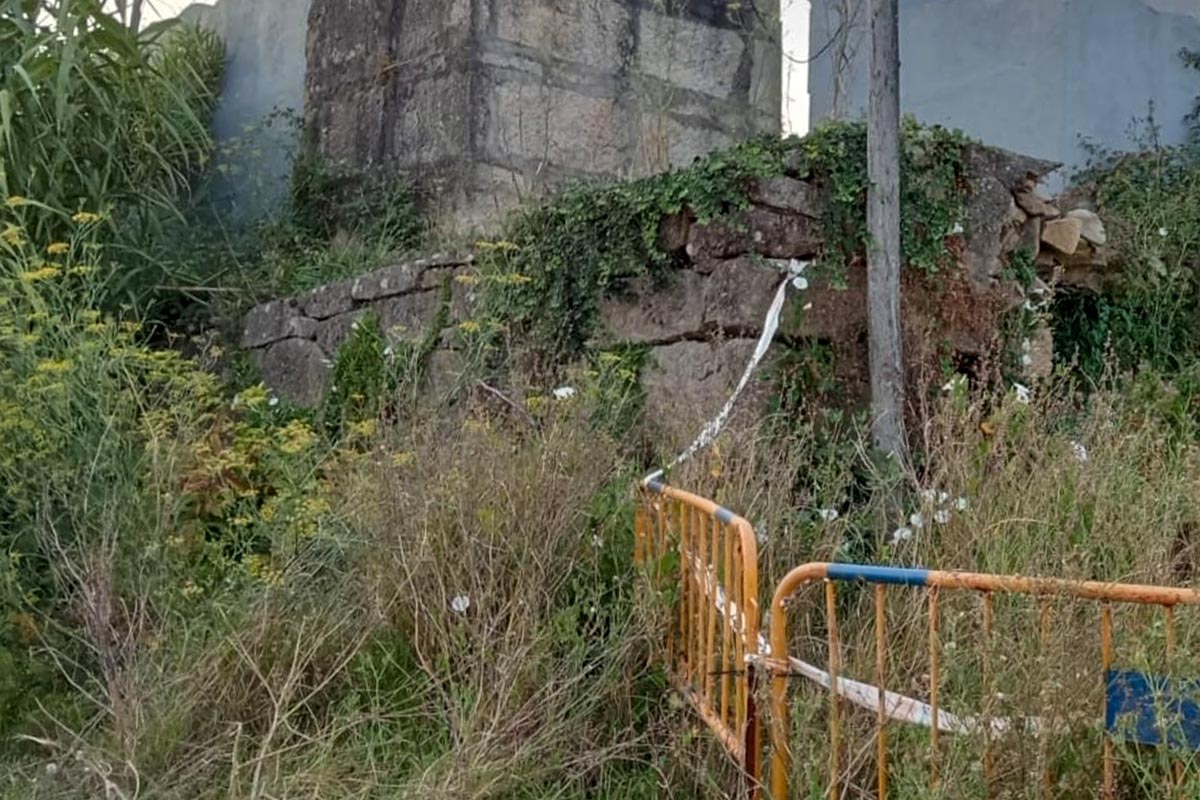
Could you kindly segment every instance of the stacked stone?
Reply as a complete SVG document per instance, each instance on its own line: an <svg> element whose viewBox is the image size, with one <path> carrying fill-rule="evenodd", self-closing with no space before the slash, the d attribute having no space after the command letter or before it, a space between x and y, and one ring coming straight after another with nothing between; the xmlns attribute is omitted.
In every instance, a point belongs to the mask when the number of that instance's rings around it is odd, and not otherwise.
<svg viewBox="0 0 1200 800"><path fill-rule="evenodd" d="M302 295L263 304L252 309L244 318L241 347L251 353L261 370L265 383L280 395L303 405L315 405L324 396L332 363L338 349L364 314L377 313L383 331L399 339L415 342L423 340L435 322L442 299L442 286L449 280L452 293L450 325L467 319L473 298L469 286L454 279L468 270L473 262L473 256L440 254L393 265L360 277L323 286ZM440 370L454 369L452 337L444 336L433 360Z"/></svg>

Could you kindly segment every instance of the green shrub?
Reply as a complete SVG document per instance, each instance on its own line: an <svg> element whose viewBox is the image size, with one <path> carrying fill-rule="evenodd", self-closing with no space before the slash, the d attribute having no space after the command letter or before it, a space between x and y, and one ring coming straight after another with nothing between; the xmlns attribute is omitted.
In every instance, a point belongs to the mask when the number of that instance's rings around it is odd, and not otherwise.
<svg viewBox="0 0 1200 800"><path fill-rule="evenodd" d="M177 217L195 179L207 166L213 149L208 127L223 67L224 49L216 36L195 28L153 26L140 37L106 14L97 0L60 0L38 3L21 0L1 0L0 5L0 198L10 198L0 209L0 227L13 222L13 207L21 206L20 224L38 241L51 242L67 238L71 230L52 209L101 213L106 223L99 233L113 246L102 266L108 275L102 286L106 300L144 302L164 280L163 263L146 255L169 220Z"/></svg>

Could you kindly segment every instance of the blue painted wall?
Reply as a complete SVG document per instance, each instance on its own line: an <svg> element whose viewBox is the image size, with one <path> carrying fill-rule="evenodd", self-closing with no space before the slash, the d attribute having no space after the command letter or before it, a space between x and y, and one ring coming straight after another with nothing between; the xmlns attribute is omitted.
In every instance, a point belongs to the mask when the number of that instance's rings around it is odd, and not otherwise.
<svg viewBox="0 0 1200 800"><path fill-rule="evenodd" d="M958 127L988 143L1078 167L1088 158L1081 136L1111 149L1130 149L1130 127L1135 118L1145 118L1151 101L1165 141L1177 144L1186 136L1183 121L1200 89L1200 73L1187 69L1178 55L1182 48L1200 49L1200 0L900 0L902 108L924 121ZM814 122L835 115L855 117L866 108L869 56L867 0L814 0L810 42L814 58L809 77ZM835 62L844 54L844 91L835 106ZM841 45L826 46L841 27L840 8L850 10Z"/></svg>

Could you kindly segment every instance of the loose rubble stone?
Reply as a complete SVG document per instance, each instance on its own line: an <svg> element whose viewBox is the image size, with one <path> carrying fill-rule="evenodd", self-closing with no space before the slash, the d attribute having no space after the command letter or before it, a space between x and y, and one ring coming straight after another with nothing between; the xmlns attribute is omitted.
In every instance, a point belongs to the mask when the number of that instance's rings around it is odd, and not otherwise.
<svg viewBox="0 0 1200 800"><path fill-rule="evenodd" d="M1106 232L1102 220L1095 212L1087 209L1076 209L1067 213L1067 218L1076 219L1081 222L1081 237L1091 244L1101 246L1107 243Z"/></svg>
<svg viewBox="0 0 1200 800"><path fill-rule="evenodd" d="M1068 217L1048 221L1043 224L1042 241L1064 254L1069 255L1075 253L1080 243L1083 225L1080 220Z"/></svg>
<svg viewBox="0 0 1200 800"><path fill-rule="evenodd" d="M1061 211L1048 200L1042 197L1034 191L1019 191L1014 196L1017 204L1026 212L1031 215L1046 217L1058 217Z"/></svg>

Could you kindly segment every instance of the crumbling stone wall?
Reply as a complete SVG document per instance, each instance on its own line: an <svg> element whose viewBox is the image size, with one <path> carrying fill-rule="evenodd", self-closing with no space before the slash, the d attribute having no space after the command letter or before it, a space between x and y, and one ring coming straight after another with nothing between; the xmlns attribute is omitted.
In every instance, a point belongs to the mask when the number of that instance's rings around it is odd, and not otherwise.
<svg viewBox="0 0 1200 800"><path fill-rule="evenodd" d="M672 274L634 280L621 295L606 298L601 305L601 344L630 343L647 347L650 358L643 380L650 404L678 417L683 404L710 413L717 411L739 378L761 332L762 320L790 259L813 259L822 249L823 188L796 171L748 186L749 209L735 216L700 225L685 211L661 221L660 246L674 253ZM959 265L932 275L908 267L903 279L903 322L911 387L937 378L937 364L947 356L969 372L995 353L1003 315L1022 306L1040 286L1023 286L1010 274L1014 254L1024 248L1028 262L1058 263L1076 253L1083 255L1103 236L1102 225L1086 213L1064 213L1035 192L1037 182L1055 166L1000 150L971 146L964 162L969 186L964 230L946 240ZM301 403L315 403L326 389L330 362L356 320L369 311L377 312L385 332L414 341L424 339L436 317L443 286L452 291L451 313L430 364L431 390L445 396L471 379L456 327L473 319L476 288L471 257L441 255L398 265L253 309L246 317L242 345L255 355L271 388ZM810 270L808 290L790 293L777 339L780 348L815 342L828 346L840 403L851 408L868 400L865 265L856 261L837 282ZM1051 345L1034 333L1026 368L1032 378L1049 373Z"/></svg>
<svg viewBox="0 0 1200 800"><path fill-rule="evenodd" d="M642 175L680 164L756 133L779 131L781 54L778 0L314 0L309 19L306 125L310 148L337 171L362 178L398 173L413 177L432 195L436 217L459 230L492 221L525 196L570 177Z"/></svg>

